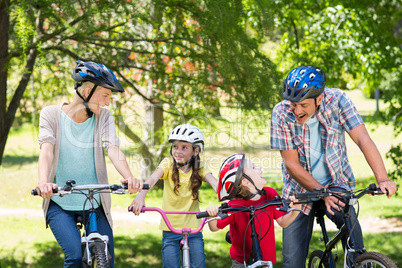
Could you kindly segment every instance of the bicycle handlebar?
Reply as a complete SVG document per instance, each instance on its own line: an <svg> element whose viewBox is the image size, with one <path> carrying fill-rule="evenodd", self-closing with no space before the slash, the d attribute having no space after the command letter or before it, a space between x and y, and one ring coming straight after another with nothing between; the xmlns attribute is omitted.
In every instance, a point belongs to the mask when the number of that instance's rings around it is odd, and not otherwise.
<svg viewBox="0 0 402 268"><path fill-rule="evenodd" d="M200 212L194 211L163 211L162 209L155 207L145 207L144 205L141 212L144 213L147 211L154 211L159 213L162 217L170 231L177 234L182 234L185 232L188 234L195 234L201 231L208 219L204 218L201 222L201 223L197 229L193 230L189 228L183 228L182 230L178 230L173 227L167 217L167 214L196 214ZM132 213L133 209L130 205L130 207L128 207L128 211Z"/></svg>
<svg viewBox="0 0 402 268"><path fill-rule="evenodd" d="M340 199L351 199L355 198L358 199L367 194L376 195L380 195L385 194L374 184L370 184L367 188L350 193L340 192L336 191L332 191L327 188L321 188L313 189L317 192L303 193L295 194L295 198L299 200L293 204L297 204L313 202L312 199L316 198L320 199L329 196L334 196ZM227 217L227 213L235 211L242 212L254 210L254 211L258 210L263 209L269 206L278 206L282 205L282 207L277 209L287 212L291 210L288 206L292 201L288 199L284 199L277 196L273 200L262 205L254 207L231 207L228 203L223 203L219 209L217 219L223 219ZM196 215L198 219L199 218L204 218L209 217L208 212L204 212L200 212Z"/></svg>
<svg viewBox="0 0 402 268"><path fill-rule="evenodd" d="M381 189L376 186L376 184L372 183L374 184L370 184L367 188L355 191L356 192L347 192L333 191L329 188L319 188L313 189L316 191L315 192L295 194L295 198L301 200L307 200L307 202L311 202L311 199L316 198L323 198L329 196L333 196L339 199L350 199L354 198L358 199L367 194L376 195L380 195L384 194L381 190ZM388 190L387 193L388 195Z"/></svg>
<svg viewBox="0 0 402 268"><path fill-rule="evenodd" d="M217 219L223 219L229 216L228 215L227 213L236 211L237 212L244 212L255 211L263 209L269 206L279 206L276 209L287 212L294 209L288 207L290 206L288 206L292 201L289 199L284 199L277 196L271 201L270 201L258 206L246 207L239 207L231 206L227 203L224 203L220 206L218 214ZM200 212L195 216L198 218L202 218L209 217L209 216L208 212L204 211L206 212ZM307 201L303 200L293 203L296 204L307 203Z"/></svg>
<svg viewBox="0 0 402 268"><path fill-rule="evenodd" d="M118 194L125 194L127 193L128 185L127 183L121 184L95 184L83 185L73 186L74 183L75 185L75 181L67 181L65 186L61 187L58 187L53 189L53 193L56 195L60 195L61 196L69 194L74 191L91 190L110 190L111 193ZM149 184L143 184L142 190L149 190L150 186ZM32 196L37 196L38 192L34 188L31 192Z"/></svg>

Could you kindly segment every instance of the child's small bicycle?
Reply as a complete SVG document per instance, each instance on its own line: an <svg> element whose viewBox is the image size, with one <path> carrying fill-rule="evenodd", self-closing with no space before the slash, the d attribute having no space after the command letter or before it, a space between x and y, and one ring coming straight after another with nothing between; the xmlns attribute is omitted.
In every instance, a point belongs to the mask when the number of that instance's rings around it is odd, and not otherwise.
<svg viewBox="0 0 402 268"><path fill-rule="evenodd" d="M75 184L75 180L68 180L65 186L53 189L53 194L56 195L62 196L70 194L82 194L86 196L86 200L85 203L88 201L90 206L88 217L85 217L85 204L83 209L83 216L76 217L77 226L79 233L84 225L85 229L82 235L81 242L81 247L83 259L83 268L92 267L107 268L111 266L109 262L111 257L109 251L109 237L106 235L102 235L98 232L97 223L97 215L94 206L95 201L94 196L96 194L108 192L115 194L126 194L128 186L127 184L116 185L102 184L72 186ZM39 195L35 189L31 191L31 195ZM142 189L149 189L149 184L144 184Z"/></svg>
<svg viewBox="0 0 402 268"><path fill-rule="evenodd" d="M188 211L163 211L162 209L155 207L146 207L144 206L142 210L143 214L147 211L155 211L159 213L162 217L170 231L177 234L182 234L183 238L180 244L181 253L182 257L182 268L190 268L190 248L188 242L188 236L191 234L195 234L200 232L203 228L206 223L215 219L209 219L203 218L198 228L192 231L191 228L184 228L180 230L175 229L171 224L166 214L196 214L200 212ZM130 206L127 211L131 212L134 210Z"/></svg>
<svg viewBox="0 0 402 268"><path fill-rule="evenodd" d="M300 200L308 200L312 198L322 198L328 196L334 196L344 203L345 205L342 211L345 222L336 234L331 238L329 238L326 229L324 220L325 210L325 206L323 205L316 211L315 215L317 222L321 227L324 244L324 251L319 250L315 250L310 254L308 266L310 268L318 267L335 268L335 263L337 259L337 255L333 256L332 251L337 244L345 237L349 238L346 246L343 267L357 268L370 267L397 268L396 264L386 256L380 253L374 252L367 252L365 248L358 248L356 245L355 239L352 233L354 224L350 217L349 211L352 206L358 203L358 199L367 194L374 195L380 195L384 193L374 184L370 184L369 187L353 192L346 192L332 191L326 188L314 190L318 192L310 193L296 194L296 198ZM321 201L314 201L324 203Z"/></svg>
<svg viewBox="0 0 402 268"><path fill-rule="evenodd" d="M245 212L249 213L250 220L249 225L251 229L252 248L250 258L249 264L244 267L251 268L263 268L274 268L271 260L264 261L262 256L260 244L259 237L256 231L255 223L255 217L257 212L271 206L275 207L271 209L275 209L288 212L295 210L301 210L294 208L290 208L289 205L292 201L288 199L283 199L278 196L276 196L273 200L258 206L242 207L231 206L227 203L224 203L220 206L219 211L217 216L210 219L208 221L219 219L223 219L231 215L230 212L237 213L241 212ZM204 218L204 221L209 215L207 211L196 214L197 218ZM307 201L302 202L297 203L306 203Z"/></svg>

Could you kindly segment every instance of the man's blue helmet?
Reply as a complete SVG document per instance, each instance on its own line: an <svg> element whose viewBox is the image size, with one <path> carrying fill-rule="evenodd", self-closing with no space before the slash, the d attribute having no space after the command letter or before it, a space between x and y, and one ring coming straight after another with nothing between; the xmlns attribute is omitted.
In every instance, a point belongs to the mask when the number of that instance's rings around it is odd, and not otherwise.
<svg viewBox="0 0 402 268"><path fill-rule="evenodd" d="M317 98L323 91L325 87L326 81L325 75L323 71L319 68L315 66L310 65L306 66L300 66L292 70L288 75L284 81L283 86L282 97L287 100L294 102L300 102L306 99L311 98Z"/></svg>
<svg viewBox="0 0 402 268"><path fill-rule="evenodd" d="M104 87L112 90L112 92L124 92L122 85L118 82L115 76L111 70L104 65L89 61L90 62L86 62L78 60L76 66L73 71L72 77L77 83L81 83L86 81L90 81L96 85Z"/></svg>

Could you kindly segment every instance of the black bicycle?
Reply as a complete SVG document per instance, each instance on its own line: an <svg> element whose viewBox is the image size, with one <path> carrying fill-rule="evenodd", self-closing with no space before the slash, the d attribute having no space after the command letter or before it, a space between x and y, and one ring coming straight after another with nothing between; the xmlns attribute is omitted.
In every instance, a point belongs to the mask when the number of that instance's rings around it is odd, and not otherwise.
<svg viewBox="0 0 402 268"><path fill-rule="evenodd" d="M345 222L334 236L329 239L324 221L325 207L323 204L319 205L319 209L316 210L315 215L317 222L321 227L322 239L324 242L324 251L320 250L314 250L310 255L308 265L309 268L317 267L336 268L335 263L338 259L336 254L332 254L332 251L337 244L346 236L347 238L343 267L355 268L372 267L397 268L396 264L388 257L378 252L367 252L365 248L359 248L352 233L355 222L352 222L349 212L350 208L358 203L358 199L367 194L372 195L380 195L384 193L374 184L370 184L369 187L353 192L346 192L332 191L326 188L319 189L315 189L316 192L310 193L296 194L295 197L300 201L304 200L310 202L314 198L323 198L327 196L333 196L337 198L345 204L342 210L344 221ZM321 201L312 201L316 203Z"/></svg>
<svg viewBox="0 0 402 268"><path fill-rule="evenodd" d="M82 216L76 217L77 227L78 231L81 233L82 226L85 226L85 230L82 234L81 241L81 247L83 259L83 267L93 267L106 268L110 267L110 259L111 259L109 247L109 237L106 235L102 235L98 232L97 221L97 216L95 206L94 207L96 201L94 196L101 193L126 194L129 185L125 184L118 185L116 184L111 185L107 184L96 184L73 186L76 182L73 180L68 180L65 186L53 189L54 195L64 196L70 194L82 194L86 196L86 200L84 203ZM90 206L88 217L85 217L85 203L88 202ZM31 195L39 195L35 189L31 191ZM149 189L149 184L144 184L142 189Z"/></svg>
<svg viewBox="0 0 402 268"><path fill-rule="evenodd" d="M262 256L260 244L260 238L256 231L255 220L255 216L262 210L270 206L274 209L283 211L288 212L294 210L300 210L295 208L290 208L289 205L292 201L288 199L283 199L278 196L276 196L273 200L262 204L258 206L253 206L247 207L241 206L231 206L227 203L223 203L220 207L217 216L210 219L210 220L219 219L223 219L229 216L232 211L234 213L245 212L249 213L249 219L250 217L249 225L251 229L252 248L249 262L246 268L258 268L256 267L273 268L272 260L264 261ZM199 218L210 217L207 211L196 214L196 217ZM299 203L305 203L308 201L300 201ZM230 242L227 236L226 240Z"/></svg>

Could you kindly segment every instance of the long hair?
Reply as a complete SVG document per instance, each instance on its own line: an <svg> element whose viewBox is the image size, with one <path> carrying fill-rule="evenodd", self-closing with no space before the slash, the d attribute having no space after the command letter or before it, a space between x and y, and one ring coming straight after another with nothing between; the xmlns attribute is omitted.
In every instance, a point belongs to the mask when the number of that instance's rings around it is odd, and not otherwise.
<svg viewBox="0 0 402 268"><path fill-rule="evenodd" d="M202 184L202 178L200 174L199 175L200 163L200 158L198 153L196 156L191 159L190 166L192 169L192 174L190 178L190 188L192 192L193 200L199 200L199 190ZM180 186L179 173L179 171L175 160L173 157L173 166L172 179L174 183L174 191L177 196L178 194L178 190Z"/></svg>

